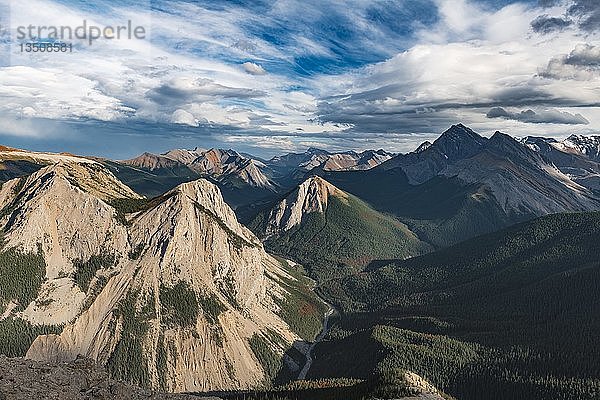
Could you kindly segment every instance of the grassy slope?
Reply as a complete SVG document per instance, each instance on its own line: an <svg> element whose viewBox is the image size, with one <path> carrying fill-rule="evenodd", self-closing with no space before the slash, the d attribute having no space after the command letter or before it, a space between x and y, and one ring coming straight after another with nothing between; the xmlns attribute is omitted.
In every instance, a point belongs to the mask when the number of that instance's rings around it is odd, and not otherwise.
<svg viewBox="0 0 600 400"><path fill-rule="evenodd" d="M362 269L374 260L385 260L409 257L429 250L429 246L418 240L408 228L392 217L384 215L370 208L367 204L351 195L346 198L331 196L325 213L310 213L301 224L276 238L270 239L266 243L267 248L276 253L291 257L307 267L311 276L319 282L335 277L342 276Z"/></svg>
<svg viewBox="0 0 600 400"><path fill-rule="evenodd" d="M423 240L438 247L445 247L482 234L495 231L514 223L528 219L528 217L507 216L483 188L476 185L466 185L455 178L435 177L425 183L418 185L411 185L401 169L383 171L374 169L366 171L329 172L323 174L324 178L341 189L355 195L365 201L377 210L395 215Z"/></svg>
<svg viewBox="0 0 600 400"><path fill-rule="evenodd" d="M358 377L369 372L357 370L336 346L353 338L352 358L361 359L361 350L380 344L378 368L386 369L400 367L414 370L460 399L594 399L600 394L600 344L597 334L600 324L596 317L600 300L600 212L552 215L474 239L447 249L328 283L322 291L325 296L344 310L337 327L330 336L331 344L320 347L318 360L330 360L325 366L317 361L314 371L328 376L327 365L348 369L344 375Z"/></svg>

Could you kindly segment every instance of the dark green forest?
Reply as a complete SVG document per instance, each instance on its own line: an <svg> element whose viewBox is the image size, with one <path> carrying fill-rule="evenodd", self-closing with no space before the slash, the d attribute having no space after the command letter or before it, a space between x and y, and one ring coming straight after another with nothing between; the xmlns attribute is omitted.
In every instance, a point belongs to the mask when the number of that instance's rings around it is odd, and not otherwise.
<svg viewBox="0 0 600 400"><path fill-rule="evenodd" d="M340 316L327 341L318 347L319 356L312 371L313 377L338 377L364 378L394 368L403 368L416 372L450 394L461 399L597 399L600 395L600 352L598 310L600 299L600 213L575 213L553 215L477 238L440 251L327 282L319 288L321 294L341 310ZM345 353L352 348L352 360ZM365 362L355 363L361 356Z"/></svg>
<svg viewBox="0 0 600 400"><path fill-rule="evenodd" d="M440 176L436 176L424 183L417 185L410 184L406 175L401 168L386 170L375 168L367 171L340 171L320 172L324 179L341 189L358 197L379 211L393 215L406 225L422 240L437 248L441 248L530 219L529 215L507 215L489 192L485 185L477 184L466 184L455 177L448 178Z"/></svg>

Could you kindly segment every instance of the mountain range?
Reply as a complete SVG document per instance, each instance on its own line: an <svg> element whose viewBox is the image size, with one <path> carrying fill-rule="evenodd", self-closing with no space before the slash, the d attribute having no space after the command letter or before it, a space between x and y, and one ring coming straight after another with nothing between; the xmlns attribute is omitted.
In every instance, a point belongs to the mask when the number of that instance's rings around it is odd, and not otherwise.
<svg viewBox="0 0 600 400"><path fill-rule="evenodd" d="M497 132L489 138L484 138L461 124L451 127L431 144L422 146L415 152L399 155L368 171L340 172L330 172L321 174L326 180L366 201L378 210L395 215L421 238L436 247L442 247L535 217L566 211L586 211L598 209L598 195L590 185L584 186L569 174L570 170L563 165L559 168L543 153L505 134ZM593 162L583 153L571 154L585 164Z"/></svg>
<svg viewBox="0 0 600 400"><path fill-rule="evenodd" d="M600 205L600 137L571 136L562 141L540 137L514 138L498 131L488 138L459 123L408 154L394 154L382 150L334 153L313 148L264 160L231 150L177 149L160 154L145 153L128 161L0 148L0 225L3 229L0 256L0 354L53 363L70 362L84 356L106 369L112 379L160 391L216 394L225 398L397 398L413 395L419 398L440 398L444 391L460 399L594 399L598 388L596 321L598 253L595 249ZM307 369L308 381L296 380Z"/></svg>

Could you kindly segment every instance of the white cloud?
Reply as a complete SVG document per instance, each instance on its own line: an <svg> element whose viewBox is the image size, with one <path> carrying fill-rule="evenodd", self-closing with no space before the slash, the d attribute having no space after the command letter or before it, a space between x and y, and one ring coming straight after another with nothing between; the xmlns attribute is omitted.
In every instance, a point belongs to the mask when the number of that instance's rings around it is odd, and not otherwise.
<svg viewBox="0 0 600 400"><path fill-rule="evenodd" d="M485 115L489 118L502 118L525 122L528 123L548 123L559 124L578 125L580 124L585 125L589 124L589 121L579 113L574 114L553 109L544 109L535 111L531 109L516 111L507 110L501 107L494 107Z"/></svg>
<svg viewBox="0 0 600 400"><path fill-rule="evenodd" d="M572 56L579 59L595 60L595 52L580 46L574 51L574 44L582 39L578 31L570 30L548 37L532 32L530 23L541 11L522 4L514 4L495 11L490 11L469 1L439 0L441 20L433 28L421 32L421 43L385 61L339 76L324 76L318 81L323 99L319 104L319 113L324 121L353 124L355 132L422 133L440 132L451 124L460 121L490 129L493 123L498 130L507 126L520 132L533 128L524 121L520 122L498 120L486 121L485 113L492 107L512 107L541 109L598 104L599 72L568 65L565 60ZM580 122L588 118L588 107L571 114L581 114ZM556 65L547 63L562 53ZM554 74L566 80L550 79Z"/></svg>
<svg viewBox="0 0 600 400"><path fill-rule="evenodd" d="M190 113L184 110L181 109L177 109L173 114L171 120L171 122L178 124L193 126L197 127L199 125L198 122L194 116Z"/></svg>
<svg viewBox="0 0 600 400"><path fill-rule="evenodd" d="M266 72L263 67L257 64L250 62L246 62L242 64L243 67L246 72L252 75L264 75L267 73Z"/></svg>
<svg viewBox="0 0 600 400"><path fill-rule="evenodd" d="M149 22L146 8L103 5L90 13L49 0L12 1L13 24L80 24L84 18L99 25L131 19L148 25L153 41L99 41L91 47L81 45L72 54L25 57L13 52L13 67L0 69L0 115L3 119L22 120L35 117L58 119L87 118L105 121L122 120L172 123L195 127L209 125L263 132L265 136L304 138L307 143L320 136L344 146L379 146L402 150L460 120L484 131L506 129L516 133L544 129L550 134L559 134L559 128L534 126L519 121L488 119L484 115L494 106L516 110L557 108L561 112L580 114L591 123L586 126L572 126L579 132L590 131L598 122L597 109L572 107L598 103L599 72L596 64L598 34L580 32L576 26L546 35L533 32L530 22L543 13L563 15L567 5L543 10L530 5L514 4L494 11L468 0L436 0L440 18L436 25L420 28L410 40L400 41L368 17L373 1L357 0L350 9L344 3L283 0L263 12L250 12L234 5L212 8L184 2L169 3L169 11L154 11ZM378 52L389 59L339 74L328 71L320 76L290 75L299 68L298 57L319 60L320 56L353 61L351 53ZM355 46L336 48L305 22L325 19L331 14L341 15L351 22ZM270 43L260 34L249 35L248 26L296 29L284 45ZM292 146L279 138L269 143ZM22 133L38 126L14 130Z"/></svg>
<svg viewBox="0 0 600 400"><path fill-rule="evenodd" d="M108 121L116 119L132 111L116 98L105 95L97 89L96 83L87 79L67 72L44 69L38 69L21 66L3 68L0 77L0 111L5 114L22 117L33 116L39 118L87 118Z"/></svg>
<svg viewBox="0 0 600 400"><path fill-rule="evenodd" d="M78 26L85 20L96 25L117 24L130 18L135 23L145 23L153 42L146 40L99 41L90 46L78 45L74 53L63 55L39 55L24 57L13 46L13 68L0 69L0 110L1 114L23 117L32 116L57 119L86 118L106 121L121 118L147 121L192 124L209 123L259 129L316 132L340 128L315 122L316 98L307 93L296 95L290 88L299 82L275 73L268 74L258 62L265 59L294 60L290 54L256 37L247 39L239 25L248 15L233 7L222 11L209 10L192 4L177 3L167 12L153 12L149 22L143 2L137 10L118 6L96 9L92 14L48 0L33 0L29 3L11 2L12 25L44 24ZM253 58L257 62L241 64L224 60L227 53ZM272 100L289 98L286 104L295 104L296 108L289 108ZM194 48L200 42L206 51L197 52ZM248 80L248 73L256 74L256 79ZM244 46L234 46L241 41L250 43Z"/></svg>

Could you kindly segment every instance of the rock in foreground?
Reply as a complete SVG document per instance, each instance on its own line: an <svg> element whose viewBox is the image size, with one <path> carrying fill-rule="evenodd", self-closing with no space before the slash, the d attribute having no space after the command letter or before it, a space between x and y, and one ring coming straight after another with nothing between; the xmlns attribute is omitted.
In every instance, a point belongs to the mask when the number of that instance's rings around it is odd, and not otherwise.
<svg viewBox="0 0 600 400"><path fill-rule="evenodd" d="M140 399L151 400L220 400L214 397L208 398L182 394L167 394L157 393L110 379L106 370L96 365L93 361L81 358L71 362L53 363L33 361L21 358L7 358L0 355L0 400L19 400L23 399L32 400L84 400L93 399L136 400Z"/></svg>

